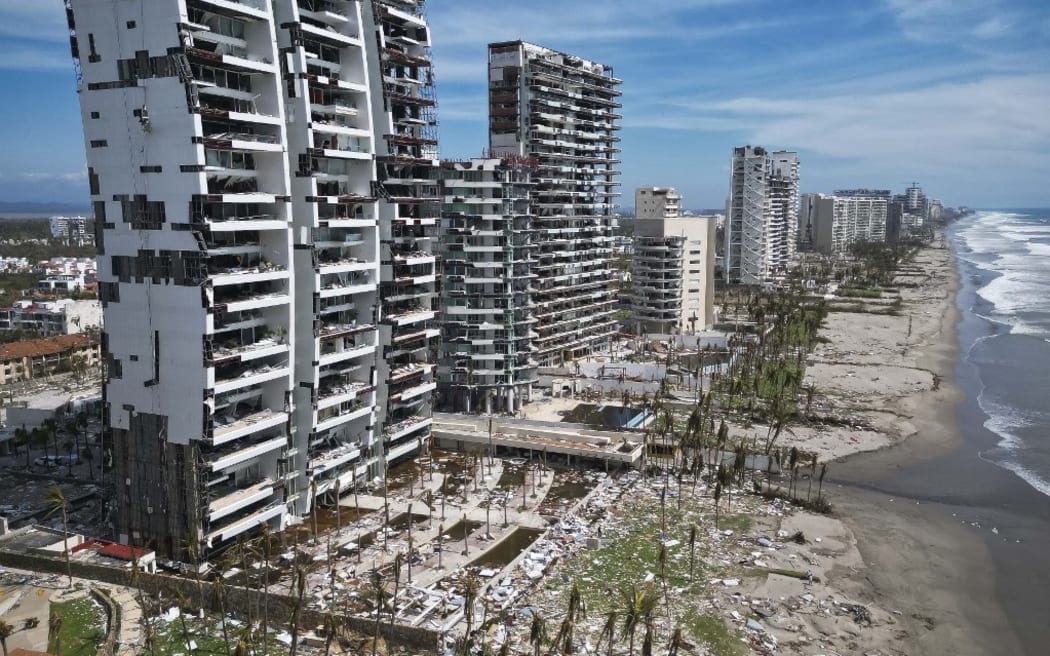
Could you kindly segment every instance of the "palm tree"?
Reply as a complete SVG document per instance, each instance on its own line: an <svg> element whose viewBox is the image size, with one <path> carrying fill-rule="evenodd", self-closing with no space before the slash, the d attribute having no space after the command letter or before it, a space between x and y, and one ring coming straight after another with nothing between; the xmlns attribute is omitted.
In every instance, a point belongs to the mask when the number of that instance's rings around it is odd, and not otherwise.
<svg viewBox="0 0 1050 656"><path fill-rule="evenodd" d="M722 493L722 485L721 481L716 481L715 487L713 492L715 509L715 522L716 530L718 530L719 524L719 513L720 501Z"/></svg>
<svg viewBox="0 0 1050 656"><path fill-rule="evenodd" d="M41 426L43 431L51 442L54 449L54 453L57 458L59 452L58 435L58 426L56 420L53 418L48 418L43 421Z"/></svg>
<svg viewBox="0 0 1050 656"><path fill-rule="evenodd" d="M645 631L642 648L642 656L652 656L653 652L653 640L654 628L652 615L646 618L645 625Z"/></svg>
<svg viewBox="0 0 1050 656"><path fill-rule="evenodd" d="M87 414L82 411L76 413L73 417L68 419L65 423L65 428L66 432L72 435L74 442L76 454L80 452L80 443L79 441L82 430L87 427Z"/></svg>
<svg viewBox="0 0 1050 656"><path fill-rule="evenodd" d="M390 599L391 612L390 623L392 628L395 621L400 580L405 560L405 554L399 551L395 556L392 566L394 579L394 586L393 593Z"/></svg>
<svg viewBox="0 0 1050 656"><path fill-rule="evenodd" d="M668 648L666 656L677 656L680 649L683 645L684 641L681 626L676 626L672 635Z"/></svg>
<svg viewBox="0 0 1050 656"><path fill-rule="evenodd" d="M323 629L325 637L324 650L324 656L329 656L332 642L335 636L336 630L336 621L330 610L325 613L323 620Z"/></svg>
<svg viewBox="0 0 1050 656"><path fill-rule="evenodd" d="M822 496L822 486L824 478L826 474L827 468L827 463L822 463L818 481L818 502Z"/></svg>
<svg viewBox="0 0 1050 656"><path fill-rule="evenodd" d="M60 656L62 651L61 646L61 630L63 622L63 616L57 613L50 616L49 621L49 637L53 635L55 642L55 653Z"/></svg>
<svg viewBox="0 0 1050 656"><path fill-rule="evenodd" d="M86 445L81 454L88 466L89 477L91 482L94 482L95 478L93 465L94 457L94 450Z"/></svg>
<svg viewBox="0 0 1050 656"><path fill-rule="evenodd" d="M694 581L695 549L697 536L697 529L696 525L690 525L689 538L688 537L690 552L690 582Z"/></svg>
<svg viewBox="0 0 1050 656"><path fill-rule="evenodd" d="M262 560L263 566L262 582L263 604L261 623L261 632L263 643L263 654L267 652L269 637L268 627L269 621L270 581L269 581L271 565L272 534L269 522L260 522L259 542L261 547L255 550L255 556Z"/></svg>
<svg viewBox="0 0 1050 656"><path fill-rule="evenodd" d="M3 656L8 656L8 650L6 641L14 632L14 627L1 619L0 621L0 648L2 648Z"/></svg>
<svg viewBox="0 0 1050 656"><path fill-rule="evenodd" d="M372 647L372 656L376 656L377 652L378 643L380 636L380 625L382 610L387 604L387 600L388 596L383 583L382 576L378 570L373 570L370 576L370 584L375 606L375 618L374 633Z"/></svg>
<svg viewBox="0 0 1050 656"><path fill-rule="evenodd" d="M546 621L542 613L534 610L531 621L528 641L533 647L534 656L539 656L543 646L549 639L546 626Z"/></svg>
<svg viewBox="0 0 1050 656"><path fill-rule="evenodd" d="M34 427L30 433L30 443L34 446L43 448L45 456L48 456L47 449L49 442L49 437L47 433L38 427ZM29 456L27 452L27 463Z"/></svg>
<svg viewBox="0 0 1050 656"><path fill-rule="evenodd" d="M312 479L310 485L312 518L313 538L314 543L316 544L318 538L317 515L319 510L318 503L318 495L316 479Z"/></svg>
<svg viewBox="0 0 1050 656"><path fill-rule="evenodd" d="M67 461L67 475L72 478L72 472L74 449L75 443L71 440L65 440L62 445L62 447L65 453L65 457Z"/></svg>
<svg viewBox="0 0 1050 656"><path fill-rule="evenodd" d="M629 638L629 654L633 656L634 640L636 631L639 625L645 622L652 614L655 609L659 599L657 595L652 594L647 590L632 584L621 589L621 594L623 614L623 622L620 639Z"/></svg>
<svg viewBox="0 0 1050 656"><path fill-rule="evenodd" d="M193 653L191 635L186 619L186 614L185 609L190 608L190 603L181 590L176 590L176 598L180 608L184 611L179 614L180 623L183 635L183 642L189 655Z"/></svg>
<svg viewBox="0 0 1050 656"><path fill-rule="evenodd" d="M596 650L600 649L603 640L607 642L607 656L612 656L612 651L615 640L616 627L618 619L617 611L615 609L609 611L606 615L606 620L600 633L595 648Z"/></svg>
<svg viewBox="0 0 1050 656"><path fill-rule="evenodd" d="M232 653L226 610L226 592L222 577L218 575L213 584L213 590L215 598L221 617L222 635L227 655ZM293 654L294 652L294 630L293 632Z"/></svg>
<svg viewBox="0 0 1050 656"><path fill-rule="evenodd" d="M45 502L50 509L47 515L49 517L57 512L61 513L63 529L63 548L65 557L69 587L73 585L72 580L70 554L70 548L68 542L68 519L67 515L68 505L61 488L56 484L52 483L45 498Z"/></svg>
<svg viewBox="0 0 1050 656"><path fill-rule="evenodd" d="M24 425L13 430L16 443L17 444L24 447L26 451L26 468L30 468L30 447L31 443L30 432L26 430Z"/></svg>
<svg viewBox="0 0 1050 656"><path fill-rule="evenodd" d="M243 533L237 537L237 546L236 557L244 574L244 585L246 604L245 602L246 623L249 628L253 625L253 618L251 604L251 598L248 592L250 585L250 571L247 559L248 551L245 542ZM253 645L252 637L249 631L247 639L249 650Z"/></svg>

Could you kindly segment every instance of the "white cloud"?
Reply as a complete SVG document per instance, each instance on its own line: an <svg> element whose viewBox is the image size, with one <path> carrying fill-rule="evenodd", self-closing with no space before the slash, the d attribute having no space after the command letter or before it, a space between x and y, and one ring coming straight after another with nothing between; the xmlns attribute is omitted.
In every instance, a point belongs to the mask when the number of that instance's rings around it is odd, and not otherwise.
<svg viewBox="0 0 1050 656"><path fill-rule="evenodd" d="M886 0L886 6L894 14L899 27L907 38L921 42L948 42L969 36L981 40L1006 38L1013 35L1019 20L1014 7L1003 7L1008 4L1002 0Z"/></svg>
<svg viewBox="0 0 1050 656"><path fill-rule="evenodd" d="M87 169L81 171L62 173L34 172L18 172L14 174L4 174L0 173L0 179L11 179L27 183L55 182L74 183L81 183L87 180Z"/></svg>
<svg viewBox="0 0 1050 656"><path fill-rule="evenodd" d="M0 59L0 69L30 71L40 71L69 70L72 77L73 61L68 48L59 47L43 47L14 45L4 49L3 55Z"/></svg>
<svg viewBox="0 0 1050 656"><path fill-rule="evenodd" d="M1050 148L1050 116L1044 110L1050 103L1050 74L992 76L973 82L943 84L906 91L796 98L740 97L718 102L681 102L687 110L677 116L684 121L714 121L733 125L750 142L794 148L841 160L862 162L867 166L890 169L901 163L917 163L924 167L966 172L1034 166L1045 170L1045 154Z"/></svg>
<svg viewBox="0 0 1050 656"><path fill-rule="evenodd" d="M0 36L9 36L28 39L53 40L67 40L69 35L64 8L60 0L0 0Z"/></svg>

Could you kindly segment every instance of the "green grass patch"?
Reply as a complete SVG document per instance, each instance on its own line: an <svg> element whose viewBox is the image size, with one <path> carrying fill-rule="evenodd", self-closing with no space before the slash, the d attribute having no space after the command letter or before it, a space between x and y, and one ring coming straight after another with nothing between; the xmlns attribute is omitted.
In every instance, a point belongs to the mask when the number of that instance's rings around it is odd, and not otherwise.
<svg viewBox="0 0 1050 656"><path fill-rule="evenodd" d="M187 655L187 637L195 643L196 649L192 654L224 656L235 649L239 639L244 637L245 627L230 624L228 631L231 650L227 651L219 618L214 614L206 614L203 620L194 615L186 615L171 622L155 621L155 656L170 656L176 654ZM287 656L288 648L274 639L272 632L267 648L263 649L258 637L252 652L258 656ZM275 615L270 618L270 631L284 629L287 619ZM148 649L143 652L152 656L152 652Z"/></svg>
<svg viewBox="0 0 1050 656"><path fill-rule="evenodd" d="M723 530L732 530L736 533L745 533L751 530L753 523L751 516L743 514L727 514L719 517L718 529Z"/></svg>
<svg viewBox="0 0 1050 656"><path fill-rule="evenodd" d="M53 631L49 636L48 651L63 656L94 656L105 639L106 625L106 617L104 609L88 597L50 605L50 618L61 617L61 626L56 635Z"/></svg>
<svg viewBox="0 0 1050 656"><path fill-rule="evenodd" d="M709 496L692 496L687 485L683 487L683 502L680 511L676 498L669 496L665 505L666 532L661 530L659 497L641 496L625 499L620 517L609 524L600 549L579 551L556 575L547 581L547 588L566 599L573 582L577 583L588 608L588 614L600 615L614 609L619 611L622 604L621 588L631 585L642 585L648 574L654 574L653 586L662 596L664 584L669 588L681 588L685 597L700 593L705 582L711 578L725 576L723 568L707 565L708 551L703 545L707 532L714 527L713 502ZM747 515L729 514L718 526L723 530L730 528L737 532L749 531L752 520ZM698 537L693 559L693 577L690 579L690 558L689 533L692 525L698 526ZM660 574L660 550L667 543L671 543L665 549L664 578ZM678 606L678 598L671 601Z"/></svg>
<svg viewBox="0 0 1050 656"><path fill-rule="evenodd" d="M875 289L855 288L841 288L836 291L836 296L851 298L881 298L882 294L881 291Z"/></svg>
<svg viewBox="0 0 1050 656"><path fill-rule="evenodd" d="M708 652L716 656L745 656L748 652L747 646L741 641L739 632L729 627L723 619L711 613L701 613L695 609L690 609L682 616L683 624L693 639L707 647Z"/></svg>

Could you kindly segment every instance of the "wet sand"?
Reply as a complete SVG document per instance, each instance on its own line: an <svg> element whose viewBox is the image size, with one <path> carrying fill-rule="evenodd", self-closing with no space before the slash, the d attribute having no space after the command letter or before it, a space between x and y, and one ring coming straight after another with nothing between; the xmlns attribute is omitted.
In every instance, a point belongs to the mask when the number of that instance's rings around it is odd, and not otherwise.
<svg viewBox="0 0 1050 656"><path fill-rule="evenodd" d="M984 416L975 402L980 389L974 370L960 358L960 343L969 344L984 329L957 306L969 307L965 289L943 314L939 334L921 349L920 366L942 376L939 387L917 393L910 402L915 435L888 449L849 456L829 468L829 495L838 512L856 535L867 568L864 579L856 581L855 595L899 613L908 636L903 640L920 654L1046 654L1050 643L1050 498L1037 492L1012 473L980 459L979 452L998 440L983 427ZM952 299L961 285L953 259Z"/></svg>

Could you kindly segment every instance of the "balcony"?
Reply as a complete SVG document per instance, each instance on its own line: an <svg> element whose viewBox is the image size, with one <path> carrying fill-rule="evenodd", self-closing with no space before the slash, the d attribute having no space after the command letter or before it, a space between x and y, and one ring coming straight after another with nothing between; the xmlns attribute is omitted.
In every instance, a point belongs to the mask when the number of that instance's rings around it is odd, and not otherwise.
<svg viewBox="0 0 1050 656"><path fill-rule="evenodd" d="M415 310L394 314L388 315L384 318L384 322L396 326L403 326L429 320L436 316L436 312L431 310Z"/></svg>
<svg viewBox="0 0 1050 656"><path fill-rule="evenodd" d="M390 404L408 402L409 400L417 398L436 389L438 383L431 381L425 381L413 386L404 388L403 390L389 397Z"/></svg>
<svg viewBox="0 0 1050 656"><path fill-rule="evenodd" d="M391 446L386 453L386 461L393 461L409 455L419 448L418 444L414 439L403 443Z"/></svg>
<svg viewBox="0 0 1050 656"><path fill-rule="evenodd" d="M221 378L216 377L214 388L215 393L219 394L287 377L288 369L286 363L273 365L264 365L254 368L235 368L231 371L231 375Z"/></svg>
<svg viewBox="0 0 1050 656"><path fill-rule="evenodd" d="M370 416L375 406L370 400L362 400L356 403L351 402L337 408L333 406L323 411L319 411L315 432L327 431L360 418Z"/></svg>
<svg viewBox="0 0 1050 656"><path fill-rule="evenodd" d="M356 335L352 338L340 337L334 340L323 342L319 363L320 367L328 366L373 353L376 348L376 333L370 325L366 331Z"/></svg>
<svg viewBox="0 0 1050 656"><path fill-rule="evenodd" d="M284 266L263 261L254 266L244 267L209 267L209 277L213 286L235 285L268 281L272 280L287 279L290 275Z"/></svg>
<svg viewBox="0 0 1050 656"><path fill-rule="evenodd" d="M269 14L265 0L194 0L197 4L208 5L223 10L217 13L223 13L231 11L254 19L259 20L268 18Z"/></svg>
<svg viewBox="0 0 1050 656"><path fill-rule="evenodd" d="M205 542L209 547L218 542L223 542L231 539L242 533L258 528L260 524L281 516L285 513L286 509L283 501L275 501L259 510L250 513L224 526L210 532L206 535Z"/></svg>
<svg viewBox="0 0 1050 656"><path fill-rule="evenodd" d="M259 443L237 449L229 449L207 454L209 470L216 472L244 462L268 453L282 449L288 443L284 435L265 440Z"/></svg>
<svg viewBox="0 0 1050 656"><path fill-rule="evenodd" d="M215 366L221 364L227 364L238 361L243 362L288 352L289 348L287 344L273 338L262 338L255 342L240 344L235 340L228 344L214 347L209 366Z"/></svg>
<svg viewBox="0 0 1050 656"><path fill-rule="evenodd" d="M266 409L241 416L227 414L214 416L211 444L217 446L252 434L283 425L288 419L287 413Z"/></svg>
<svg viewBox="0 0 1050 656"><path fill-rule="evenodd" d="M229 515L268 498L273 494L273 480L266 478L256 483L239 489L215 489L209 490L209 496L212 500L208 504L209 521L213 521Z"/></svg>
<svg viewBox="0 0 1050 656"><path fill-rule="evenodd" d="M330 26L323 27L307 22L301 22L302 33L328 42L338 47L354 46L361 47L363 44L358 34L345 34L334 29ZM316 14L317 12L305 12Z"/></svg>
<svg viewBox="0 0 1050 656"><path fill-rule="evenodd" d="M383 432L384 439L388 441L392 441L408 435L416 431L429 427L433 422L433 417L423 417L417 415L401 421L386 427Z"/></svg>
<svg viewBox="0 0 1050 656"><path fill-rule="evenodd" d="M346 383L327 384L323 382L318 392L317 409L321 410L354 400L361 395L366 394L374 390L373 386L367 383L355 381L345 382Z"/></svg>
<svg viewBox="0 0 1050 656"><path fill-rule="evenodd" d="M336 447L310 459L307 465L307 475L315 477L339 467L344 464L351 462L359 458L361 454L361 450L359 446L354 444L347 444Z"/></svg>
<svg viewBox="0 0 1050 656"><path fill-rule="evenodd" d="M341 5L325 0L308 1L299 3L299 12L300 16L335 27L343 27L350 24L351 20L346 12L348 5Z"/></svg>
<svg viewBox="0 0 1050 656"><path fill-rule="evenodd" d="M345 257L345 258L322 260L318 260L317 271L323 275L356 272L366 271L374 269L378 266L376 262L353 257Z"/></svg>

